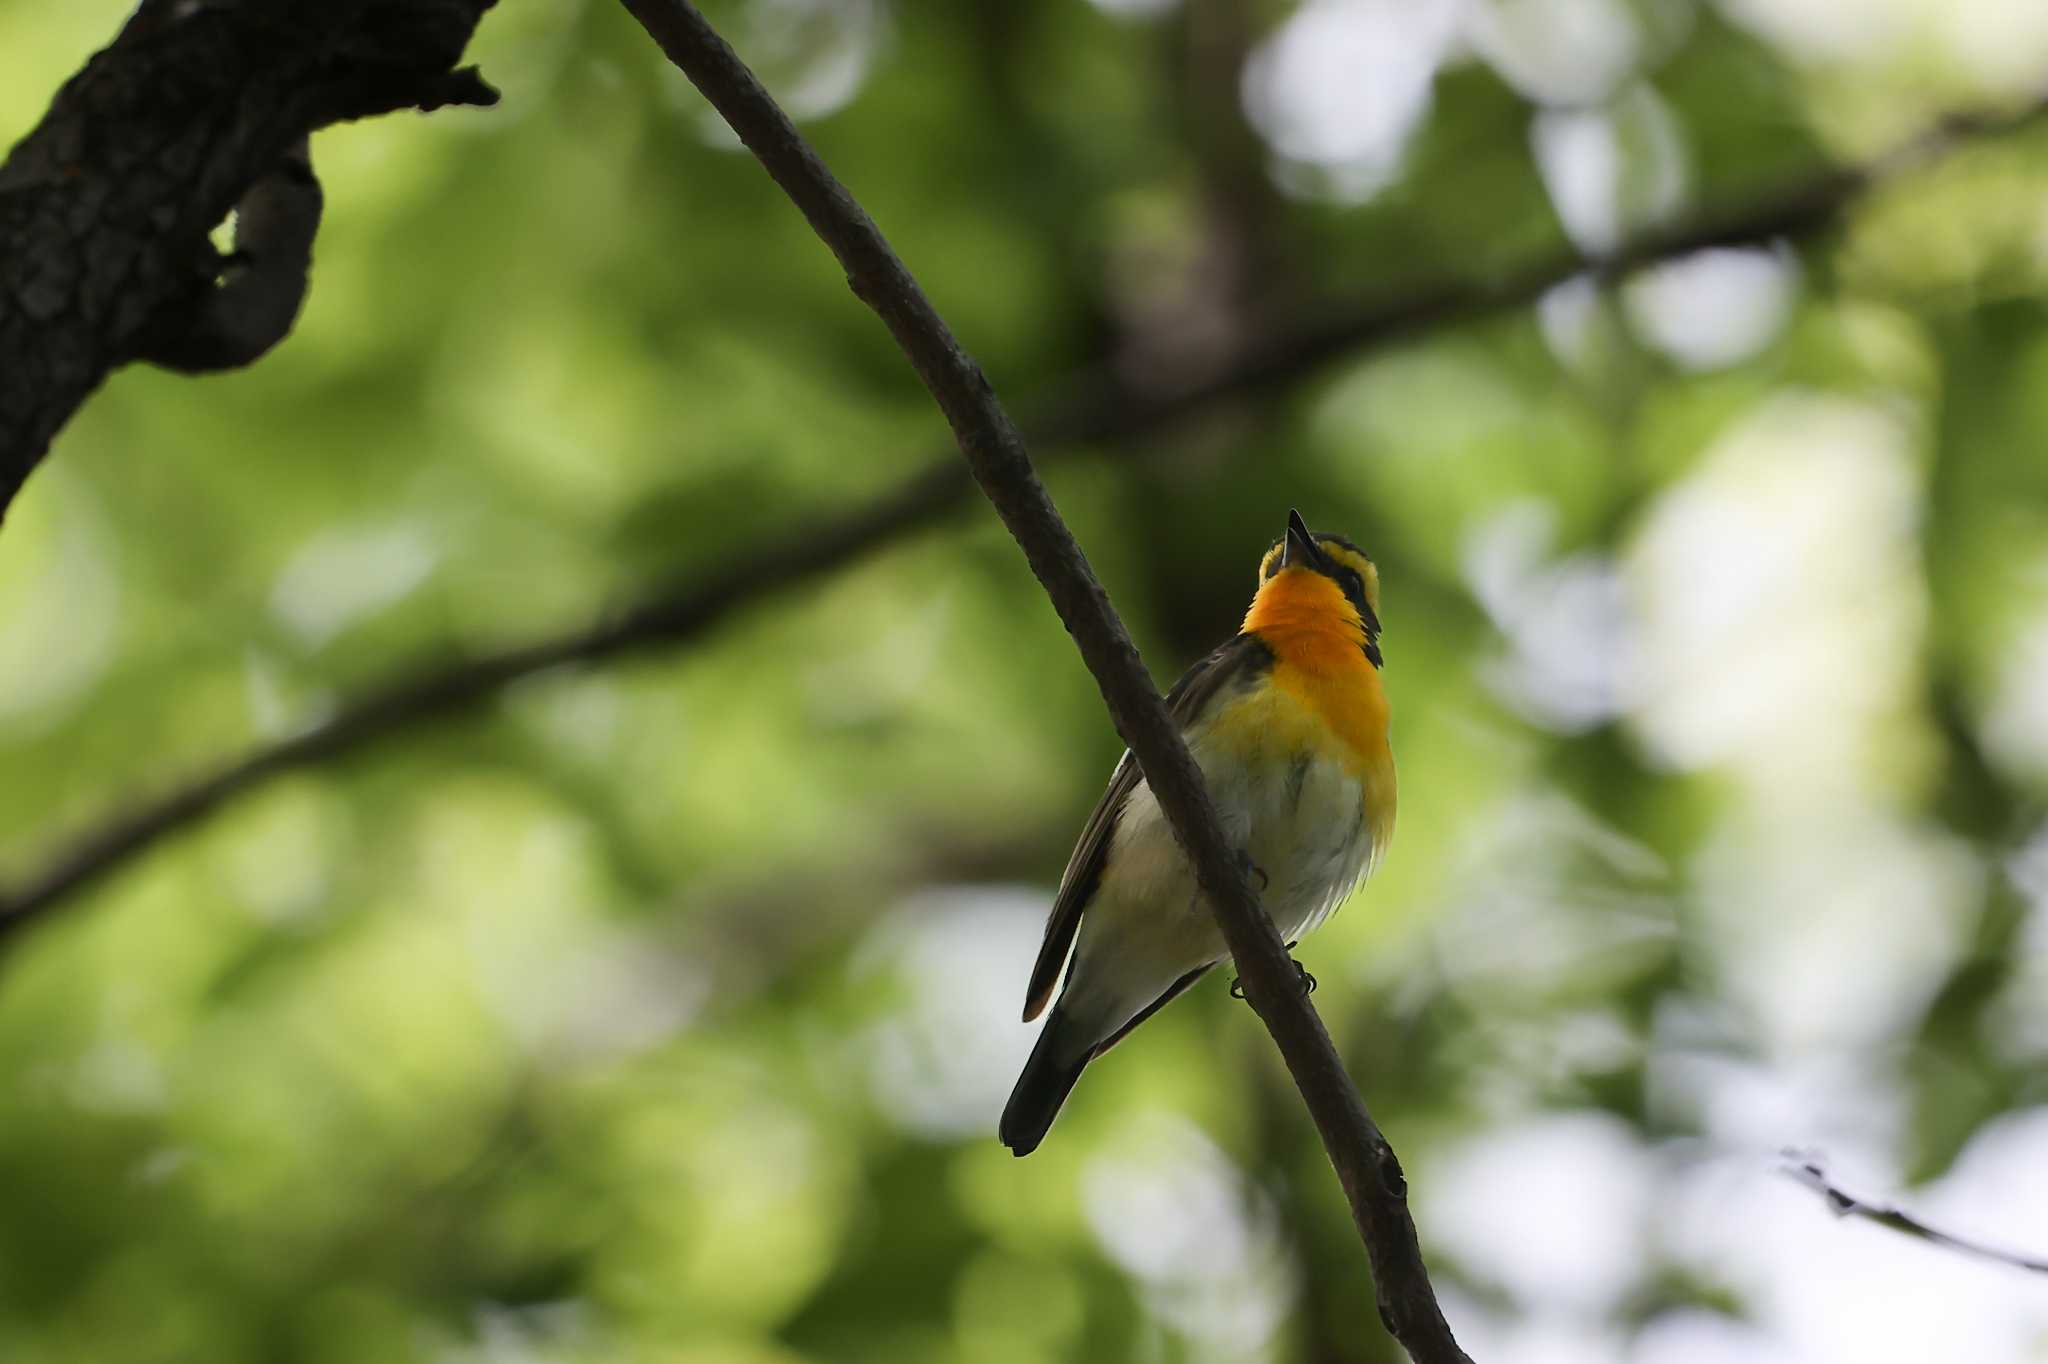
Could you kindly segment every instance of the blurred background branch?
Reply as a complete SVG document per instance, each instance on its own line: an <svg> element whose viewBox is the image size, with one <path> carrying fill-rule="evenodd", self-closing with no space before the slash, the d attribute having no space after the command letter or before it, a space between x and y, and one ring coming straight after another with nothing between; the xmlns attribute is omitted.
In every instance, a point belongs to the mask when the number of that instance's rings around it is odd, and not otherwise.
<svg viewBox="0 0 2048 1364"><path fill-rule="evenodd" d="M1831 1180L1823 1166L1815 1159L1787 1152L1786 1175L1822 1196L1830 1210L1842 1217L1855 1217L1924 1242L2031 1273L2048 1274L2048 1262L1949 1233L1896 1207L1866 1200L1843 1190Z"/></svg>
<svg viewBox="0 0 2048 1364"><path fill-rule="evenodd" d="M338 706L332 716L77 837L69 850L0 893L0 940L238 796L281 774L340 758L484 702L514 681L565 666L601 663L636 651L676 647L701 637L741 612L858 561L902 537L938 523L960 505L971 487L967 473L950 457L941 457L869 501L761 542L744 562L723 562L698 579L646 593L643 602L609 619L538 642L396 678ZM1668 228L1646 232L1603 257L1561 252L1488 281L1450 281L1354 303L1268 333L1219 370L1142 383L1107 361L1060 380L1024 423L1030 444L1044 456L1090 455L1185 421L1209 405L1302 382L1336 360L1531 304L1549 291L1588 271L1608 281L1705 249L1804 239L1832 228L1859 196L1962 142L2008 134L2032 125L2048 112L2048 101L2005 114L1954 114L1863 166L1825 169Z"/></svg>

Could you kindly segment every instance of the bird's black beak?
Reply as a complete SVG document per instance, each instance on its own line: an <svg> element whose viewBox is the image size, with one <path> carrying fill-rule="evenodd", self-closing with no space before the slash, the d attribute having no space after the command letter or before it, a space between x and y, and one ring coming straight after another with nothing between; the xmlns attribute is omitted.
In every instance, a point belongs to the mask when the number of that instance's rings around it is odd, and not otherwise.
<svg viewBox="0 0 2048 1364"><path fill-rule="evenodd" d="M1280 568L1300 566L1315 567L1323 561L1321 553L1298 511L1290 509L1280 562Z"/></svg>

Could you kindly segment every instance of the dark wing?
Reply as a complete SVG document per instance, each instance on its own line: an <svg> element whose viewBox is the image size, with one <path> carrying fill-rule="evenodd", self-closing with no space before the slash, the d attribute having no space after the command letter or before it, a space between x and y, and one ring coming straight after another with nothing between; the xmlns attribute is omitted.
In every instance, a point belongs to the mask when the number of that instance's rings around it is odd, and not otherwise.
<svg viewBox="0 0 2048 1364"><path fill-rule="evenodd" d="M1023 1019L1029 1022L1042 1012L1051 998L1059 972L1072 947L1083 910L1097 891L1120 813L1142 776L1135 760L1127 750L1117 767L1105 792L1089 818L1062 877L1028 987ZM1228 685L1259 675L1272 664L1271 651L1255 634L1240 634L1192 666L1171 689L1166 698L1169 711L1183 731Z"/></svg>

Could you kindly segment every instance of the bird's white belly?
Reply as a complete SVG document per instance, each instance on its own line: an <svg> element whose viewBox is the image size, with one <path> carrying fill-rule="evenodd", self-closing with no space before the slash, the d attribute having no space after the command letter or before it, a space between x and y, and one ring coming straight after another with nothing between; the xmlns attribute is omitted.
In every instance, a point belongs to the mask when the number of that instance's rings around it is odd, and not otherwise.
<svg viewBox="0 0 2048 1364"><path fill-rule="evenodd" d="M1255 751L1247 757L1196 750L1227 834L1265 876L1253 875L1253 885L1284 941L1295 942L1329 915L1368 873L1374 855L1362 781L1338 762L1304 753L1285 763ZM1103 882L1080 925L1071 1006L1098 1017L1107 1031L1119 1026L1184 975L1228 956L1221 934L1149 786L1141 781L1121 810Z"/></svg>
<svg viewBox="0 0 2048 1364"><path fill-rule="evenodd" d="M1302 792L1296 797L1286 785L1260 787L1247 795L1253 806L1248 848L1252 861L1268 878L1261 897L1284 940L1293 942L1320 924L1357 885L1370 861L1371 847L1363 804L1364 784L1340 764L1312 759L1301 776Z"/></svg>

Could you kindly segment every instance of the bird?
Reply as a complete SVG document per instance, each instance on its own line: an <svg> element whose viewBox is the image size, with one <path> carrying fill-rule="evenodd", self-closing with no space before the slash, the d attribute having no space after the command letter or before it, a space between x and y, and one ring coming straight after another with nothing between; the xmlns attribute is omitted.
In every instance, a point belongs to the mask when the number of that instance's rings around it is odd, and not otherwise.
<svg viewBox="0 0 2048 1364"><path fill-rule="evenodd" d="M1391 838L1397 796L1383 685L1378 570L1365 553L1343 536L1310 532L1298 510L1290 510L1285 531L1260 559L1257 589L1238 634L1190 667L1165 698L1265 907L1290 950L1366 880ZM1066 976L999 1121L998 1138L1018 1157L1037 1149L1086 1066L1226 958L1228 949L1190 866L1134 758L1126 750L1080 836L1055 895L1026 992L1024 1022L1045 1012L1064 964Z"/></svg>

